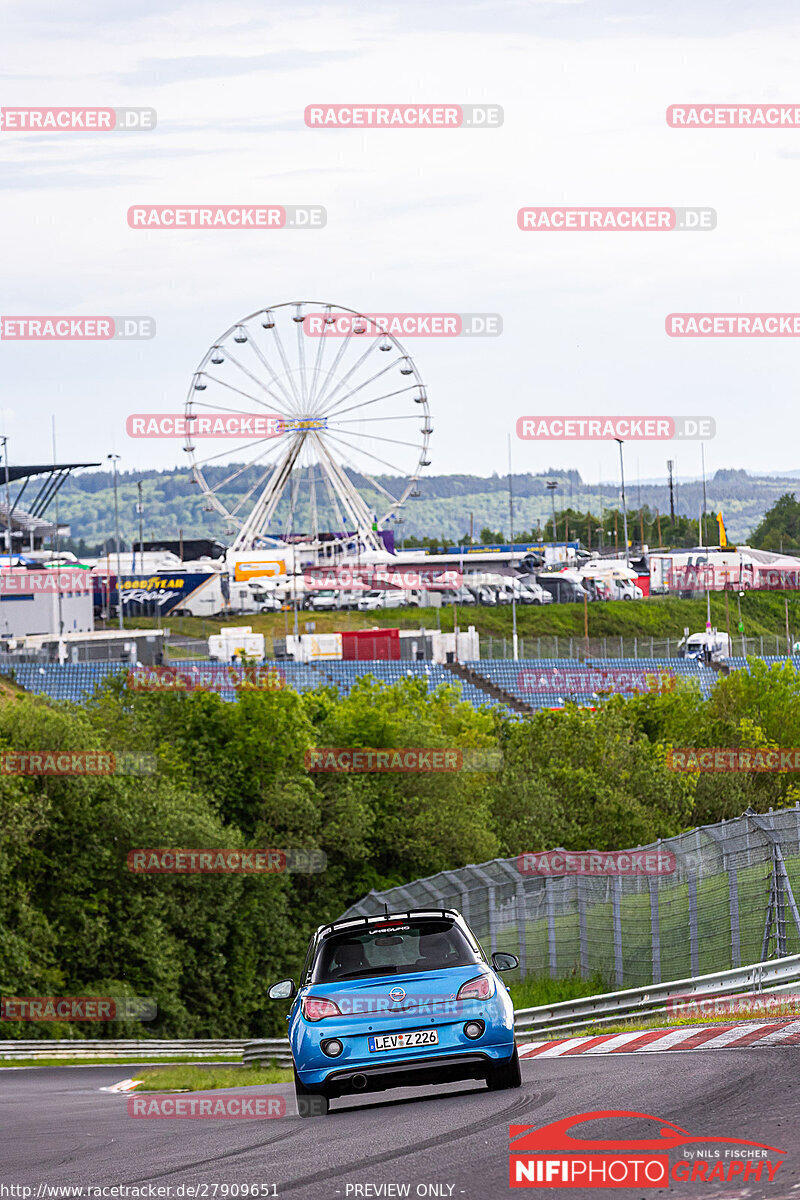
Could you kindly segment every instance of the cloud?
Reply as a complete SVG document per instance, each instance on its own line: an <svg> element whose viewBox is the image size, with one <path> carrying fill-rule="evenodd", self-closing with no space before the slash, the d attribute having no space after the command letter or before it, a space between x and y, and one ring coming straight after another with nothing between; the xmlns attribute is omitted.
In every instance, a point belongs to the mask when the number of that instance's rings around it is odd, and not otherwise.
<svg viewBox="0 0 800 1200"><path fill-rule="evenodd" d="M136 69L118 76L122 83L140 85L161 85L214 78L239 77L261 72L278 73L310 69L342 63L357 57L357 52L338 52L295 50L287 50L255 55L200 55L177 58L156 58L143 60Z"/></svg>

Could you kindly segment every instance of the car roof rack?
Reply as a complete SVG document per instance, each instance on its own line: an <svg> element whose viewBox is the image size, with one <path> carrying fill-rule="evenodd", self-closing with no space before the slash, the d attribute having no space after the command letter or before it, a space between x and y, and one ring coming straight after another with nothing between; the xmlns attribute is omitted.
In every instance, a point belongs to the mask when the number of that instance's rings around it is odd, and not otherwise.
<svg viewBox="0 0 800 1200"><path fill-rule="evenodd" d="M316 932L317 937L330 932L384 923L401 919L428 917L458 919L460 915L455 909L416 909L387 912L366 916L344 919L319 926Z"/></svg>

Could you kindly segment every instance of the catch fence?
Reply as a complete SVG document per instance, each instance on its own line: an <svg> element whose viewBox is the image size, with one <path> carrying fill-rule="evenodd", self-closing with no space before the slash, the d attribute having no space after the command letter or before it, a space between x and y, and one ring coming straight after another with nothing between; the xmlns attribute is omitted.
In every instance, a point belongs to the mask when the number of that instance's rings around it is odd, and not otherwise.
<svg viewBox="0 0 800 1200"><path fill-rule="evenodd" d="M518 657L531 659L564 658L576 659L593 658L620 658L645 659L677 657L681 638L663 638L644 636L631 637L615 636L593 637L553 635L539 637L527 636L518 638ZM787 641L785 635L767 635L755 637L747 637L737 634L732 635L733 654L737 656L782 657L787 656ZM513 657L513 641L511 637L482 634L481 639L481 657L487 659L508 659Z"/></svg>
<svg viewBox="0 0 800 1200"><path fill-rule="evenodd" d="M735 968L748 963L800 953L800 916L795 898L800 892L800 806L759 815L748 811L740 818L702 827L636 850L658 851L662 860L675 858L669 873L624 875L577 874L551 875L525 873L524 857L499 859L438 874L381 892L374 891L347 911L345 917L379 914L387 904L390 912L424 908L460 909L486 949L512 952L520 957L520 976L601 976L611 988L637 987Z"/></svg>

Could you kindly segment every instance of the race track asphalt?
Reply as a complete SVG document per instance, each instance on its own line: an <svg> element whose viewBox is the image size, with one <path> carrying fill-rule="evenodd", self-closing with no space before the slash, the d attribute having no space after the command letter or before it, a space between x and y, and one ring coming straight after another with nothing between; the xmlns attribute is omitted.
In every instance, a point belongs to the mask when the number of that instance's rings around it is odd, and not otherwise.
<svg viewBox="0 0 800 1200"><path fill-rule="evenodd" d="M335 1101L327 1118L301 1119L295 1115L292 1085L282 1084L255 1090L287 1098L287 1116L270 1120L131 1119L127 1112L128 1096L99 1090L137 1073L134 1067L122 1066L24 1068L0 1071L0 1186L0 1197L25 1195L7 1190L9 1185L27 1185L38 1200L56 1196L51 1186L171 1186L161 1197L229 1200L237 1195L234 1185L275 1184L268 1192L296 1200L363 1200L407 1195L473 1200L509 1195L509 1123L539 1125L584 1112L614 1108L652 1114L698 1135L722 1135L767 1143L788 1152L773 1183L673 1183L668 1190L575 1188L558 1189L565 1197L633 1196L786 1198L800 1195L800 1047L769 1047L706 1053L620 1054L594 1058L535 1059L524 1063L522 1089L490 1093L481 1082L397 1091ZM546 1190L536 1186L527 1193L540 1195Z"/></svg>

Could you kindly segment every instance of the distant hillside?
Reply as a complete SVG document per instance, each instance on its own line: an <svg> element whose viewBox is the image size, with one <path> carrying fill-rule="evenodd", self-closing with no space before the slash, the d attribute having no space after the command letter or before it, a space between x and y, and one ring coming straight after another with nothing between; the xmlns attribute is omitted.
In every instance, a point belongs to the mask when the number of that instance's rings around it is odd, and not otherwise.
<svg viewBox="0 0 800 1200"><path fill-rule="evenodd" d="M452 543L468 534L471 514L475 538L484 526L508 534L508 478L497 474L490 476L446 475L424 477L419 484L420 497L406 503L403 524L396 526L398 536L436 536ZM121 537L127 545L138 536L136 481L143 481L144 538L172 536L215 536L227 541L224 521L217 513L204 511L204 499L186 471L123 472L119 478L119 513ZM739 469L718 470L706 485L708 509L723 512L730 539L744 542L768 510L783 493L800 491L799 481L791 476L756 476ZM530 530L551 515L551 500L545 481L557 478L556 507L596 512L620 505L618 486L585 483L577 472L552 471L540 474L520 474L513 477L515 531ZM114 534L114 496L110 472L79 474L67 481L59 495L59 520L71 523L73 540L83 539L90 546L98 545ZM627 482L626 491L629 508L644 504L663 513L669 513L668 486ZM701 481L678 482L675 493L676 513L696 519L702 500ZM245 472L236 481L235 491L221 491L230 505L256 480ZM213 484L220 483L233 471L231 464L208 471ZM398 479L386 476L376 480L396 492ZM378 497L366 483L356 477L366 496ZM298 520L306 519L301 505Z"/></svg>

